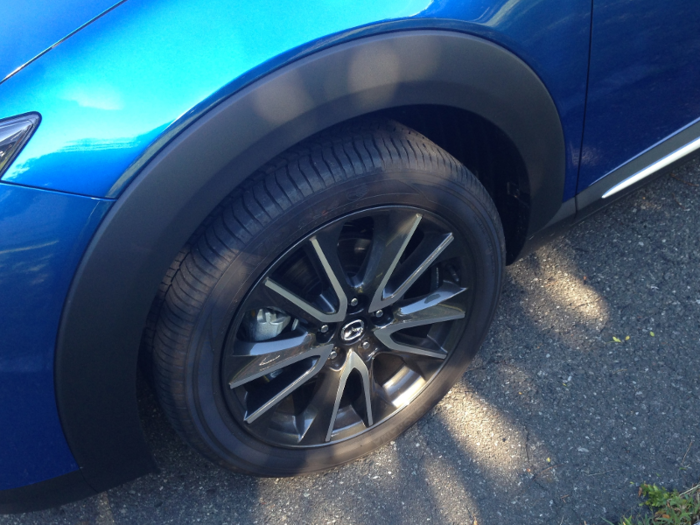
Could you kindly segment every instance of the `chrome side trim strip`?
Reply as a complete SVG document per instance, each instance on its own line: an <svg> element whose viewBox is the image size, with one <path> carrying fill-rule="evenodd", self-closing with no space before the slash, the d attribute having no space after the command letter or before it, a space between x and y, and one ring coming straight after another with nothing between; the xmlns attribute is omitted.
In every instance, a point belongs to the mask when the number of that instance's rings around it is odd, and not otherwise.
<svg viewBox="0 0 700 525"><path fill-rule="evenodd" d="M678 149L614 186L601 197L604 199L620 191L678 160L700 148L700 137Z"/></svg>

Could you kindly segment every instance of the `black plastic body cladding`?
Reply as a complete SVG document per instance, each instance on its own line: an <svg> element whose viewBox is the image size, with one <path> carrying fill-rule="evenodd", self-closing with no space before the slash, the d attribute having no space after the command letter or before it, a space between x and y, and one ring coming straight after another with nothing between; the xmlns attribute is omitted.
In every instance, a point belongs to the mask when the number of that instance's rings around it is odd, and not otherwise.
<svg viewBox="0 0 700 525"><path fill-rule="evenodd" d="M92 496L96 493L86 482L80 471L76 471L38 483L17 488L0 491L0 514L21 513L49 508L68 502Z"/></svg>
<svg viewBox="0 0 700 525"><path fill-rule="evenodd" d="M56 361L56 390L59 412L67 440L88 484L98 492L147 472L154 466L142 435L137 408L135 378L140 335L151 301L169 264L195 229L217 204L259 166L306 137L345 120L382 109L415 104L437 104L469 110L491 121L507 134L521 154L530 180L532 213L529 219L528 237L548 223L561 206L564 183L564 139L558 113L544 85L526 64L509 52L484 40L445 31L417 31L389 34L340 45L301 60L279 70L223 101L191 126L151 160L115 203L86 251L68 297L59 334ZM379 56L393 63L391 79L372 60Z"/></svg>

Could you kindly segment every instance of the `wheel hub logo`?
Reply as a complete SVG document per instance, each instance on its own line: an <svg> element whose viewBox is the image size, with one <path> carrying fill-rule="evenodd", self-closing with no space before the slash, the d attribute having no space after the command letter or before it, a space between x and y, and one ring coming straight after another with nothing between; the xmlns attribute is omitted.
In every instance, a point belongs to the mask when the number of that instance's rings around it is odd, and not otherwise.
<svg viewBox="0 0 700 525"><path fill-rule="evenodd" d="M359 338L363 335L364 331L364 322L360 318L349 323L342 328L341 333L341 339L345 342L351 342Z"/></svg>

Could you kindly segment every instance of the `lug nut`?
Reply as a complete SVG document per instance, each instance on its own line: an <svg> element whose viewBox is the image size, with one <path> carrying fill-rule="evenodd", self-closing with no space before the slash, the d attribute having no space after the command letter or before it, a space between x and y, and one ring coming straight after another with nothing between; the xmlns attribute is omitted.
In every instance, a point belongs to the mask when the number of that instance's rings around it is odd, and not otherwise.
<svg viewBox="0 0 700 525"><path fill-rule="evenodd" d="M325 324L321 326L320 331L321 333L325 333L328 332L329 328L329 326Z"/></svg>
<svg viewBox="0 0 700 525"><path fill-rule="evenodd" d="M354 307L358 305L359 302L357 298L352 298L350 301L350 305Z"/></svg>
<svg viewBox="0 0 700 525"><path fill-rule="evenodd" d="M336 358L338 354L337 350L334 348L329 355L329 359L331 359L331 360Z"/></svg>
<svg viewBox="0 0 700 525"><path fill-rule="evenodd" d="M363 349L367 350L370 346L370 343L368 341L364 341L361 345Z"/></svg>
<svg viewBox="0 0 700 525"><path fill-rule="evenodd" d="M374 314L375 317L379 318L383 316L383 312L380 308L380 310L377 310Z"/></svg>

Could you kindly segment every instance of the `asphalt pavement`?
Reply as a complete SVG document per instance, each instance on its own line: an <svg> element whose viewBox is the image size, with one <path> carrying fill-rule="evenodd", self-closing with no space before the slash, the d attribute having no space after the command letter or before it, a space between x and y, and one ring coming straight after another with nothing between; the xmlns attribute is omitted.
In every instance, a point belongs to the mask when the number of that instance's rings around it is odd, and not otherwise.
<svg viewBox="0 0 700 525"><path fill-rule="evenodd" d="M487 341L467 373L436 408L396 441L365 458L325 474L287 479L258 479L222 471L188 449L170 429L147 387L141 387L144 428L161 471L83 501L41 512L0 517L0 524L144 524L148 523L265 524L517 524L592 525L639 511L638 483L647 482L681 489L700 481L700 173L700 163L695 160L571 229L566 235L508 268L503 296Z"/></svg>

